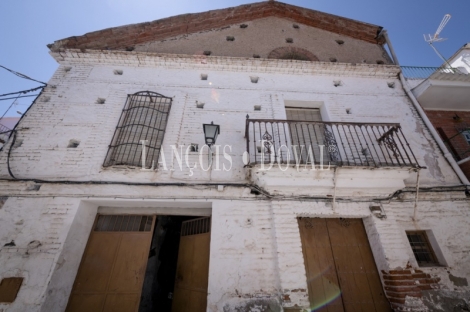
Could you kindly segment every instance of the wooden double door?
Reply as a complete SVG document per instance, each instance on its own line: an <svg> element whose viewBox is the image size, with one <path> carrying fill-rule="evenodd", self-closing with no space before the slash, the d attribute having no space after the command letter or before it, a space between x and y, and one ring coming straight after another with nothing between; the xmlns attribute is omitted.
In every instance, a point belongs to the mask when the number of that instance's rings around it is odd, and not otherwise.
<svg viewBox="0 0 470 312"><path fill-rule="evenodd" d="M133 312L138 311L139 307L156 216L112 215L98 215L88 241L75 281L66 311L71 312ZM209 262L210 222L210 217L196 219L183 222L181 236L177 266L177 272L172 311L205 311L207 303L207 291Z"/></svg>
<svg viewBox="0 0 470 312"><path fill-rule="evenodd" d="M348 311L362 311L366 312L373 311L391 311L390 304L385 296L363 224L362 219L347 219L299 218L298 220L306 269L310 306L311 311L333 312Z"/></svg>
<svg viewBox="0 0 470 312"><path fill-rule="evenodd" d="M182 226L178 257L175 285L172 308L172 312L205 312L207 307L208 284L209 262L210 234L211 222L211 218L200 218L192 220L184 221Z"/></svg>
<svg viewBox="0 0 470 312"><path fill-rule="evenodd" d="M155 216L105 215L99 215L89 238L67 307L67 312L99 311L120 312L137 311L139 306L141 293L143 284L155 220Z"/></svg>

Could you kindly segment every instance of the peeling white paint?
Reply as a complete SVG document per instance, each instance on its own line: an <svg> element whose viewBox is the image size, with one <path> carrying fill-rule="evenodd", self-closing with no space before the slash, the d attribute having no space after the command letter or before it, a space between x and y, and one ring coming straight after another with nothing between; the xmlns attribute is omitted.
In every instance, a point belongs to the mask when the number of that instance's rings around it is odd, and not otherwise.
<svg viewBox="0 0 470 312"><path fill-rule="evenodd" d="M20 276L25 278L16 301L12 305L0 304L0 311L62 311L65 307L96 212L101 209L118 213L144 213L190 215L212 215L208 311L232 311L236 307L249 305L250 311L263 311L267 303L287 307L308 307L308 294L297 217L362 218L379 271L417 266L404 230L432 230L448 267L421 268L425 273L441 278L440 288L461 293L470 291L469 286L455 286L448 275L470 279L470 206L463 192L421 192L418 203L419 219L412 222L416 173L403 169L339 169L334 211L331 199L325 197L333 192L332 172L288 171L272 170L260 176L258 168L244 168L242 157L246 144L244 137L246 113L252 118L285 119L285 101L308 101L323 103L324 115L329 121L387 123L399 122L419 162L429 167L421 171L420 186L425 187L457 185L458 180L412 108L396 77L397 68L389 66L313 63L296 61L252 60L218 57L203 64L190 57L127 53L105 54L70 51L55 55L61 65L49 82L57 87L44 90L50 101L36 103L19 124L18 135L23 144L12 150L10 161L11 170L19 178L83 181L104 181L168 183L190 183L217 182L215 186L140 186L42 183L39 190L28 188L31 183L0 180L0 196L9 196L0 211L0 277ZM174 98L163 145L167 159L171 160L171 145L205 144L201 124L212 121L222 127L218 142L232 145L233 167L231 171L197 171L191 176L189 170L143 172L138 168L101 168L127 95L142 90L154 91ZM252 195L248 187L225 186L219 193L217 185L252 182L281 197L269 200L263 195ZM371 215L369 206L380 199L387 218L379 219ZM9 179L6 163L8 147L0 151L0 178ZM419 300L408 298L407 305L416 312L424 307ZM66 149L71 137L81 142L77 148ZM336 89L330 82L340 78L345 84ZM405 189L410 192L391 198L394 191ZM257 85L250 82L249 75L261 77ZM202 70L209 75L208 81L199 80ZM97 97L107 98L104 104L95 104ZM113 69L122 68L124 75L114 75ZM204 109L196 108L196 101L205 103ZM12 240L16 241L14 247L3 247ZM392 80L397 84L393 89L386 84ZM65 66L73 66L73 70L64 73ZM252 111L255 104L263 108L259 111ZM352 108L352 114L346 113L346 108ZM305 196L323 197L317 200Z"/></svg>

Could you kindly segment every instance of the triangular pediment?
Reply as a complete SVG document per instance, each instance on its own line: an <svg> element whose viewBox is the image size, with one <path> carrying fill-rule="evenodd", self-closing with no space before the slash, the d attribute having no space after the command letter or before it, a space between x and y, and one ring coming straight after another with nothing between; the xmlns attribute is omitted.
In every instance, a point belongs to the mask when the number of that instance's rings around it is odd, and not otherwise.
<svg viewBox="0 0 470 312"><path fill-rule="evenodd" d="M337 34L343 36L375 44L383 44L383 39L378 36L381 31L382 27L346 18L295 6L275 1L267 1L199 13L179 15L154 21L111 28L59 40L48 46L53 52L62 49L128 50L132 50L137 46L148 43L206 31L213 29L221 29L232 25L254 21L270 17L274 17Z"/></svg>
<svg viewBox="0 0 470 312"><path fill-rule="evenodd" d="M223 27L146 42L133 46L133 51L151 53L197 55L218 56L271 59L288 59L295 60L352 63L365 63L374 64L378 63L391 64L390 59L386 57L382 45L367 42L300 23L293 22L289 19L272 16L229 25Z"/></svg>

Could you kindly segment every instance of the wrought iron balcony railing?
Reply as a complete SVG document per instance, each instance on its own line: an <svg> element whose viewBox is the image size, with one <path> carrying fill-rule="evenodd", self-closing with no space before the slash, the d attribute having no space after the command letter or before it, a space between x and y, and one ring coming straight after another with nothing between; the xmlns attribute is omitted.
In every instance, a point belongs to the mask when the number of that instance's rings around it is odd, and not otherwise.
<svg viewBox="0 0 470 312"><path fill-rule="evenodd" d="M248 164L258 164L262 162L266 164L272 162L282 164L311 164L320 165L320 163L342 166L377 167L420 167L412 150L401 129L399 124L350 123L332 122L315 122L288 120L247 119L245 135L246 141L246 147L249 157Z"/></svg>
<svg viewBox="0 0 470 312"><path fill-rule="evenodd" d="M7 133L11 131L11 129L7 127L0 123L0 133Z"/></svg>

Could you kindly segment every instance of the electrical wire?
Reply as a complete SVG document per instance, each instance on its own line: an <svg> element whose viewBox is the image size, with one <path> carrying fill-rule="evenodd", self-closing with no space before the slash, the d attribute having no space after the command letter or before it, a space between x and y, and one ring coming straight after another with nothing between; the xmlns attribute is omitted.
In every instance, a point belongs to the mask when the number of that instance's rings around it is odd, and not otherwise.
<svg viewBox="0 0 470 312"><path fill-rule="evenodd" d="M12 103L5 112L0 119L1 120L11 108L15 103L18 98L21 98L39 96L42 92L45 86L47 86L47 83L41 82L43 81L36 80L23 74L10 69L4 66L0 65L0 67L4 69L21 78L37 82L43 84L44 86L37 87L32 89L19 91L0 95L0 97L16 94L18 94L18 96L14 97L4 98L0 99L0 101L14 99ZM21 96L21 94L24 94L38 90L41 90L42 91L38 94L30 95L25 95Z"/></svg>
<svg viewBox="0 0 470 312"><path fill-rule="evenodd" d="M20 118L12 130L6 132L10 132L9 138L8 138L9 140L14 133L16 138L16 129L26 115L29 110L30 110L44 90L44 88L42 88L40 92L31 104L21 116ZM0 147L0 152L3 148L3 145L1 149ZM10 149L11 151L11 147L10 145ZM10 154L10 151L9 152ZM8 157L9 159L9 156ZM8 165L9 167L9 164Z"/></svg>
<svg viewBox="0 0 470 312"><path fill-rule="evenodd" d="M136 200L142 201L143 200L170 200L174 201L181 200L199 200L236 201L244 201L251 202L255 201L268 202L272 200L265 197L256 196L254 197L226 196L222 197L203 197L189 196L185 197L177 196L171 196L147 197L127 195L111 195L89 194L36 194L14 193L7 193L7 197L28 198L68 198L105 199L113 199ZM391 202L390 199L372 199L354 200L345 198L341 198L336 201L343 203L361 203L384 202L388 202L385 204L398 203L412 203L414 200L403 200ZM277 198L274 200L279 201L292 202L292 201L321 203L322 202L331 202L331 199L314 197L307 199L291 198L285 197L283 198ZM468 202L468 198L455 198L453 199L433 199L433 202Z"/></svg>
<svg viewBox="0 0 470 312"><path fill-rule="evenodd" d="M0 122L6 114L12 107L16 102L16 101L20 96L20 94L18 94L18 95L8 108L0 118Z"/></svg>
<svg viewBox="0 0 470 312"><path fill-rule="evenodd" d="M37 82L45 85L46 87L47 85L48 84L41 81L37 80L36 80L25 75L10 69L4 66L0 65L0 67L4 69L21 78Z"/></svg>
<svg viewBox="0 0 470 312"><path fill-rule="evenodd" d="M11 95L17 94L19 93L24 94L35 91L39 89L44 88L44 86L39 86L41 87L37 87L32 89L19 91L5 94L0 95L0 97Z"/></svg>
<svg viewBox="0 0 470 312"><path fill-rule="evenodd" d="M262 194L263 198L255 198L259 200L293 200L306 201L331 200L331 198L326 196L320 197L322 196L302 196L288 197L280 195L273 195L262 188L255 184L243 183L172 183L147 183L112 181L81 181L59 180L26 179L20 178L16 178L11 169L10 162L12 149L16 141L17 133L16 128L22 119L33 105L37 99L42 93L44 91L44 87L40 87L41 91L26 112L21 117L14 129L11 132L10 137L13 135L12 143L10 145L7 156L7 167L9 174L15 181L22 182L29 182L49 184L63 184L76 185L80 184L99 185L116 185L139 186L153 186L157 187L168 186L198 187L203 186L216 186L221 185L231 187L242 187L251 189L253 194L258 195ZM424 192L449 192L449 190L455 189L455 191L464 191L468 194L468 185L458 185L456 186L451 186L431 187L419 188ZM400 194L413 191L404 189L397 191L393 194L384 198L378 198L362 200L354 200L346 198L337 198L338 201L355 202L385 201L389 201L399 196ZM5 179L0 179L0 181L12 181ZM245 200L253 200L253 198L248 198Z"/></svg>
<svg viewBox="0 0 470 312"><path fill-rule="evenodd" d="M24 96L12 97L8 98L0 99L0 101L4 100L15 99L19 98L30 97L36 96L39 94L35 94L33 95L28 95Z"/></svg>
<svg viewBox="0 0 470 312"><path fill-rule="evenodd" d="M236 200L264 200L287 201L291 200L302 201L331 201L333 198L326 196L309 196L307 195L295 196L273 195L255 184L247 183L225 183L221 182L213 183L184 183L180 182L174 183L163 182L163 183L134 182L112 181L91 181L51 180L16 178L11 171L9 161L11 149L8 154L7 162L8 172L15 182L33 182L39 184L79 185L114 185L137 186L171 187L171 186L184 187L212 187L220 185L228 187L237 187L248 188L252 190L252 194L257 195L264 195L259 197L243 198L239 197L235 198L225 198ZM395 198L404 193L412 193L416 191L409 189L402 189L386 197L380 198L355 199L349 198L337 198L336 200L340 202L350 202L357 203L361 202L390 201ZM466 190L466 186L459 185L453 186L429 187L420 188L421 193L461 192ZM413 200L407 200L401 199L400 202L413 202ZM11 144L12 147L15 143L16 133ZM11 180L5 179L0 179L0 181L11 182ZM85 195L88 197L101 197L93 195ZM49 195L61 197L63 194ZM77 194L77 197L86 196L82 194ZM108 194L106 197L117 197ZM119 198L129 198L131 197L125 196ZM469 200L467 199L453 199L456 200ZM69 196L75 196L73 194Z"/></svg>
<svg viewBox="0 0 470 312"><path fill-rule="evenodd" d="M9 149L7 157L7 168L10 176L14 179L16 179L16 178L13 174L10 167L10 157L13 145L15 144L16 138L16 130L12 130L13 138L12 142Z"/></svg>
<svg viewBox="0 0 470 312"><path fill-rule="evenodd" d="M331 201L331 198L326 196L300 196L288 197L281 195L273 195L262 188L255 184L243 183L213 183L181 183L183 182L171 183L164 182L162 183L134 182L112 181L95 181L91 180L87 181L56 180L28 179L15 177L11 169L10 164L11 152L16 140L16 130L12 130L13 138L7 156L7 167L9 174L15 181L22 182L32 182L40 184L54 184L77 185L82 185L86 184L91 185L115 185L138 186L152 186L157 187L174 186L187 187L216 186L221 185L229 187L241 187L251 189L252 194L258 195L262 194L263 198L255 198L258 200L278 200L282 201L287 200L310 201L325 200ZM415 192L405 188L383 198L374 198L362 200L343 198L338 198L335 200L342 202L356 202L389 201L397 197L401 194ZM447 192L451 191L460 192L464 191L468 196L468 185L456 185L454 186L450 186L428 187L420 188L420 192ZM0 181L12 181L5 179L0 179ZM254 200L250 198L246 200Z"/></svg>

